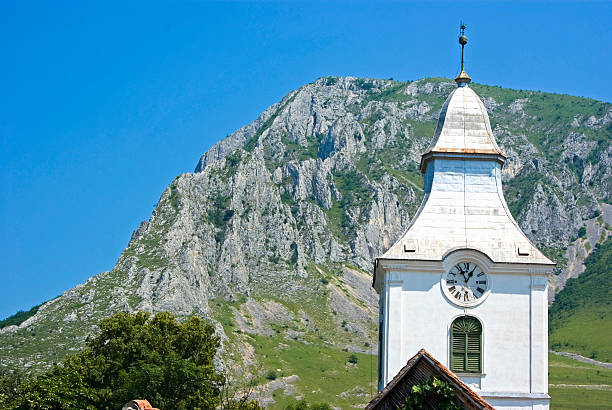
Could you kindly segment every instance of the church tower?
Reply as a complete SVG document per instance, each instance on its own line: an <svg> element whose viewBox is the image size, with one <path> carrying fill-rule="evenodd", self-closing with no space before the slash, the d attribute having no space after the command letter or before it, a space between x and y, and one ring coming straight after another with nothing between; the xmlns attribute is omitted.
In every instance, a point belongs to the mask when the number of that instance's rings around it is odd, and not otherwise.
<svg viewBox="0 0 612 410"><path fill-rule="evenodd" d="M442 107L436 131L430 146L422 156L420 167L425 182L423 202L404 235L385 253L375 261L373 285L380 296L379 361L379 391L388 383L415 353L423 347L496 408L549 409L548 364L547 277L555 265L529 241L510 213L502 191L502 171L506 158L494 139L486 109L479 97L469 86L471 80L464 70L463 49L467 41L462 27L460 42L462 49L461 71L455 80L458 86L450 95Z"/></svg>

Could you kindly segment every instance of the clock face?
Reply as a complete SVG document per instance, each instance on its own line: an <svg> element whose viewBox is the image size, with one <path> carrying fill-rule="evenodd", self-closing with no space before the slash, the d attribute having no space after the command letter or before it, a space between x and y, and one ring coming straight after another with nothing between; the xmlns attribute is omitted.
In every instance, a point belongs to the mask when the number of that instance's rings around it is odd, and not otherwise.
<svg viewBox="0 0 612 410"><path fill-rule="evenodd" d="M489 291L489 279L487 274L477 265L471 262L461 262L452 267L444 276L443 285L447 294L452 302L464 306L473 305L481 301L483 296Z"/></svg>

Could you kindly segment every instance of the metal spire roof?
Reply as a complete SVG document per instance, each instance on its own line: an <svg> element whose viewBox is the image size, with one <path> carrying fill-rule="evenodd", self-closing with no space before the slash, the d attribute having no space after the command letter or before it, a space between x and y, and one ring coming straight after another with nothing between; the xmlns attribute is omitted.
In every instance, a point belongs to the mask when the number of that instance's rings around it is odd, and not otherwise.
<svg viewBox="0 0 612 410"><path fill-rule="evenodd" d="M422 155L421 170L424 174L427 161L437 154L484 154L489 156L494 155L499 162L504 163L506 158L496 142L491 129L489 117L484 105L476 93L464 83L464 86L460 86L452 92L442 107L436 131L433 139L427 151Z"/></svg>

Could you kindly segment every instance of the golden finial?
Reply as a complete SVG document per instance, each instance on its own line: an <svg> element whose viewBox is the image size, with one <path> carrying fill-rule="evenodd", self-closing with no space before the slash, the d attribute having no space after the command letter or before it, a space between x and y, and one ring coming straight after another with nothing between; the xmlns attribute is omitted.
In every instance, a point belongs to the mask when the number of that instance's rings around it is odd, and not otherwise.
<svg viewBox="0 0 612 410"><path fill-rule="evenodd" d="M468 40L464 33L467 26L463 22L460 26L460 33L459 42L461 45L461 70L459 74L455 80L460 87L465 86L470 83L471 79L464 70L464 47L467 43Z"/></svg>

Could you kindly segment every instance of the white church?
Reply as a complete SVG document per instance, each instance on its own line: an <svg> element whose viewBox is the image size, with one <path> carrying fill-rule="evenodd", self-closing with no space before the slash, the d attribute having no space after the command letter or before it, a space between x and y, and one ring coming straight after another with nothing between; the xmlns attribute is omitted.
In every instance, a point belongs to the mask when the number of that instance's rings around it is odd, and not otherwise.
<svg viewBox="0 0 612 410"><path fill-rule="evenodd" d="M527 239L510 213L502 192L502 171L506 157L495 141L486 109L479 97L469 86L471 80L464 70L463 49L468 39L462 35L459 40L462 47L461 72L455 80L458 86L448 97L441 110L437 128L430 146L422 156L420 168L425 180L425 195L421 205L404 235L385 253L376 259L373 285L380 296L379 364L378 386L381 391L420 349L424 349L493 407L503 409L549 409L548 366L547 277L555 265Z"/></svg>

